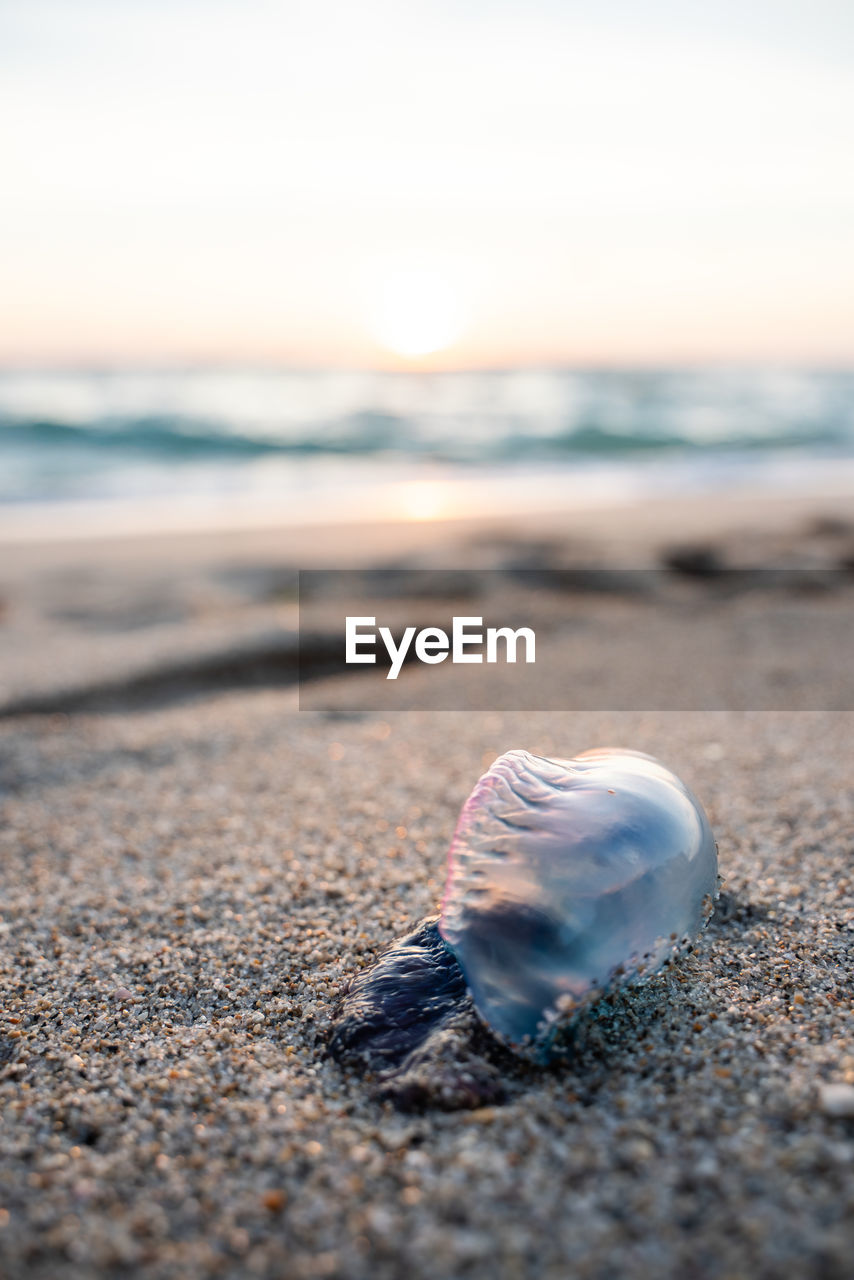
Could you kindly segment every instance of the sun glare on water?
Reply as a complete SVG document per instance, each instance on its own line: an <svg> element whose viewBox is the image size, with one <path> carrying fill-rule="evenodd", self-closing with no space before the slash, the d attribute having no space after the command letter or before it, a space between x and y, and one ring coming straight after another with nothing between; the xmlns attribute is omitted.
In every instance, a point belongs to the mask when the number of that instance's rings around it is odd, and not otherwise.
<svg viewBox="0 0 854 1280"><path fill-rule="evenodd" d="M379 274L370 290L368 304L368 324L373 335L380 344L397 355L407 358L421 357L446 349L460 336L465 324L464 307L459 293L445 275L423 267L402 267Z"/></svg>

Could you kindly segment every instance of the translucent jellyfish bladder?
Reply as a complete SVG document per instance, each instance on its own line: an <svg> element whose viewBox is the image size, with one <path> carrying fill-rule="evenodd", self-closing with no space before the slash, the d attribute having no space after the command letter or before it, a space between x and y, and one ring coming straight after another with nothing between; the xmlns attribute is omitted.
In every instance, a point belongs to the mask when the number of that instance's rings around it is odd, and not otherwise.
<svg viewBox="0 0 854 1280"><path fill-rule="evenodd" d="M571 1049L571 1036L563 1036L588 1008L595 1018L598 995L649 976L696 937L709 918L718 889L716 846L702 805L673 773L649 756L626 750L594 750L571 760L550 760L519 750L504 754L479 781L463 808L450 850L448 878L441 919L426 919L351 978L330 1017L327 1051L342 1064L371 1073L377 1095L404 1109L474 1107L502 1100L508 1077L508 1049L539 1062Z"/></svg>
<svg viewBox="0 0 854 1280"><path fill-rule="evenodd" d="M511 1047L545 1053L557 1027L572 1021L603 989L653 973L698 935L710 917L718 890L717 851L709 822L699 801L676 775L650 756L628 750L593 750L572 759L548 759L515 749L501 756L478 782L462 811L449 852L449 867L439 931L458 962L479 1015L498 1037Z"/></svg>

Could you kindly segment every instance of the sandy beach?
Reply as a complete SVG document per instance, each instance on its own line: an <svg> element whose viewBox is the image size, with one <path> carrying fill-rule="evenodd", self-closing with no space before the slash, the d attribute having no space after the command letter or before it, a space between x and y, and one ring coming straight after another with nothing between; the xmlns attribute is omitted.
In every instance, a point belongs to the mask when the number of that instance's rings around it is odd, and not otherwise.
<svg viewBox="0 0 854 1280"><path fill-rule="evenodd" d="M771 701L744 687L741 706L664 710L653 695L619 711L607 682L583 704L549 711L385 709L343 689L334 709L301 709L292 666L298 568L393 565L494 568L524 554L527 564L649 569L681 549L685 588L706 599L709 564L766 565L832 575L832 590L805 598L793 589L714 600L714 611L765 625L762 646L791 673L812 617L832 656L844 646L854 605L854 529L844 500L745 498L725 504L671 504L504 522L273 531L7 546L0 575L2 858L0 1089L0 1270L11 1278L166 1277L597 1277L847 1277L854 1243L854 1058L850 1034L854 800L851 787L852 698L843 663L798 702L789 683ZM332 1006L349 977L438 904L455 817L482 769L511 746L559 756L616 744L658 755L703 799L718 841L724 888L708 932L678 968L611 1002L586 1029L569 1064L507 1067L503 1105L406 1113L376 1099L371 1080L345 1071L323 1054ZM623 599L589 600L588 648L615 631L654 645L657 608ZM619 661L626 690L645 667L628 644ZM556 627L552 647L566 653L567 683L586 653L566 648ZM704 654L711 681L728 655Z"/></svg>

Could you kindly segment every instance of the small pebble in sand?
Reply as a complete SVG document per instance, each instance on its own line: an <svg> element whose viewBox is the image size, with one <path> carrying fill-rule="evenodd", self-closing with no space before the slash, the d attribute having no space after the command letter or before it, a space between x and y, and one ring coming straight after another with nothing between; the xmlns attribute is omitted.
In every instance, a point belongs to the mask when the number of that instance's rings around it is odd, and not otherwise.
<svg viewBox="0 0 854 1280"><path fill-rule="evenodd" d="M854 1118L854 1085L842 1082L832 1082L819 1086L819 1102L820 1108L825 1115L836 1118Z"/></svg>

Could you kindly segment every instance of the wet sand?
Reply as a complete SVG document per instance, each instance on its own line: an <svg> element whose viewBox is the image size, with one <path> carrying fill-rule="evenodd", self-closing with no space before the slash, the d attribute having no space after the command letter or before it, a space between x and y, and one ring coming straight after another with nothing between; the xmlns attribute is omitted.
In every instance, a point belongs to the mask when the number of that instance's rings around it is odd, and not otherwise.
<svg viewBox="0 0 854 1280"><path fill-rule="evenodd" d="M328 1277L844 1277L854 1248L854 1056L850 1037L854 819L850 761L854 712L842 710L457 712L297 711L297 688L272 674L257 688L213 681L127 698L128 680L181 654L233 652L293 626L292 576L301 547L275 534L238 539L28 548L3 573L6 702L27 692L45 699L42 714L8 714L0 725L3 890L0 959L4 1024L0 1033L0 1270L11 1277L213 1276ZM678 970L613 1003L587 1029L569 1065L507 1068L504 1106L404 1114L374 1099L370 1081L345 1073L321 1051L332 1004L344 981L394 937L436 908L455 816L483 766L512 745L558 756L615 743L654 753L683 776L705 803L718 840L724 893L707 935ZM649 563L687 537L686 518L658 510L600 531L552 520L537 528L464 530L469 554L485 558L520 544L585 563ZM718 554L838 567L851 552L851 533L839 512L810 509L733 513L714 530ZM312 544L313 563L388 561L387 529L344 544L337 533ZM460 543L461 530L411 530L393 553L423 556ZM108 675L113 693L100 711L62 709L68 689L101 687Z"/></svg>

